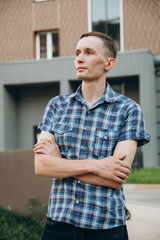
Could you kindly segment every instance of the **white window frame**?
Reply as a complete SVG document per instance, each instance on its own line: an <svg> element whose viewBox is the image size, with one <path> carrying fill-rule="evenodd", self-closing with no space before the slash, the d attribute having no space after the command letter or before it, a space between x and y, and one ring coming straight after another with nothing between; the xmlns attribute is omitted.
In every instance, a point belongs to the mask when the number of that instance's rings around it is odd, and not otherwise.
<svg viewBox="0 0 160 240"><path fill-rule="evenodd" d="M47 1L49 0L34 0L37 2Z"/></svg>
<svg viewBox="0 0 160 240"><path fill-rule="evenodd" d="M36 34L36 59L39 60L40 58L40 34Z"/></svg>
<svg viewBox="0 0 160 240"><path fill-rule="evenodd" d="M123 0L120 0L120 51L123 52L124 50L124 39L123 24Z"/></svg>
<svg viewBox="0 0 160 240"><path fill-rule="evenodd" d="M92 10L91 1L93 0L88 0L88 32L91 32L92 30Z"/></svg>
<svg viewBox="0 0 160 240"><path fill-rule="evenodd" d="M41 32L36 34L36 58L37 60L44 59L46 58L40 58L40 35L42 34L46 34L46 39L47 47L46 45L47 49L47 55L46 59L50 59L54 58L52 56L52 35L54 32L54 31L52 32Z"/></svg>
<svg viewBox="0 0 160 240"><path fill-rule="evenodd" d="M120 52L123 52L124 50L124 41L123 26L123 0L119 0L120 2ZM92 27L92 0L88 0L88 32L91 32L93 30Z"/></svg>

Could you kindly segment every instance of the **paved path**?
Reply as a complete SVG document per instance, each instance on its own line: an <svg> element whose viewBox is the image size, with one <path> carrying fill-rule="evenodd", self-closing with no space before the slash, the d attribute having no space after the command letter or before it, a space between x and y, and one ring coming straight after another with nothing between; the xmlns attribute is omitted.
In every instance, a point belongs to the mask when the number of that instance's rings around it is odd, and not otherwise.
<svg viewBox="0 0 160 240"><path fill-rule="evenodd" d="M160 240L160 185L127 185L124 187L125 191L126 201L126 205L129 210L131 214L131 219L127 221L127 225L129 236L129 240Z"/></svg>

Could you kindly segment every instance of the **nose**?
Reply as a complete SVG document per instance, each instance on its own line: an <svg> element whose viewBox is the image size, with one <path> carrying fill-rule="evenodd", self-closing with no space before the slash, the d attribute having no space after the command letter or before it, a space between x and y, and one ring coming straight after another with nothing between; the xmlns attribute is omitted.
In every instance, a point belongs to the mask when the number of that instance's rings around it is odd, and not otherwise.
<svg viewBox="0 0 160 240"><path fill-rule="evenodd" d="M80 53L79 55L78 53L78 57L77 55L75 61L78 63L84 62L84 58L82 53Z"/></svg>

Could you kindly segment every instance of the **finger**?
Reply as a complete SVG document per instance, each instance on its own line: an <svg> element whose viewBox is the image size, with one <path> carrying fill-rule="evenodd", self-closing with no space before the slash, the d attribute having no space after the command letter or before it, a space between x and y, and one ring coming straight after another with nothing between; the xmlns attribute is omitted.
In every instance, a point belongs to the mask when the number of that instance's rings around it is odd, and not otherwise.
<svg viewBox="0 0 160 240"><path fill-rule="evenodd" d="M42 142L38 141L40 142L37 142L34 146L34 147L38 147L38 146L42 145Z"/></svg>
<svg viewBox="0 0 160 240"><path fill-rule="evenodd" d="M48 146L46 145L50 146L47 140L42 140L40 141L33 146L35 147L39 147Z"/></svg>
<svg viewBox="0 0 160 240"><path fill-rule="evenodd" d="M40 154L46 154L44 150L42 149L37 149L39 150L35 150L34 152Z"/></svg>
<svg viewBox="0 0 160 240"><path fill-rule="evenodd" d="M52 140L54 139L47 139L47 141L51 144L57 144Z"/></svg>
<svg viewBox="0 0 160 240"><path fill-rule="evenodd" d="M115 176L114 181L120 184L122 184L126 182L127 181L117 176Z"/></svg>
<svg viewBox="0 0 160 240"><path fill-rule="evenodd" d="M128 177L128 175L122 172L119 172L118 177L124 180L126 180Z"/></svg>
<svg viewBox="0 0 160 240"><path fill-rule="evenodd" d="M45 149L45 145L44 144L40 144L36 146L35 146L33 150L36 151L40 149Z"/></svg>
<svg viewBox="0 0 160 240"><path fill-rule="evenodd" d="M38 145L43 143L44 144L48 142L47 139L41 139L34 145Z"/></svg>
<svg viewBox="0 0 160 240"><path fill-rule="evenodd" d="M128 176L129 176L131 172L130 169L124 167L120 167L120 172L121 172L127 175Z"/></svg>
<svg viewBox="0 0 160 240"><path fill-rule="evenodd" d="M40 145L36 147L32 150L36 153L38 152L42 153L47 154L49 153L49 151L47 147L43 145Z"/></svg>
<svg viewBox="0 0 160 240"><path fill-rule="evenodd" d="M120 166L128 169L131 170L131 165L128 163L124 161L121 161Z"/></svg>

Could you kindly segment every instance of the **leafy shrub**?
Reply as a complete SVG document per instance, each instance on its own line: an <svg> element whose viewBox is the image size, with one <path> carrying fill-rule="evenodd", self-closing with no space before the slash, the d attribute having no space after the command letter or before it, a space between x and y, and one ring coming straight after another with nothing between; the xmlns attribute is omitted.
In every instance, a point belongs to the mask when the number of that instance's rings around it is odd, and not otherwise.
<svg viewBox="0 0 160 240"><path fill-rule="evenodd" d="M10 210L7 210L0 207L0 239L3 240L37 240L41 239L42 234L43 230L43 226L39 224L30 217L26 216L22 214L17 213Z"/></svg>
<svg viewBox="0 0 160 240"><path fill-rule="evenodd" d="M30 205L29 207L28 205L28 209L31 213L31 218L32 216L33 220L40 224L44 224L45 220L46 220L47 206L48 205L42 204L41 204L40 200L34 197L32 197L29 199Z"/></svg>

